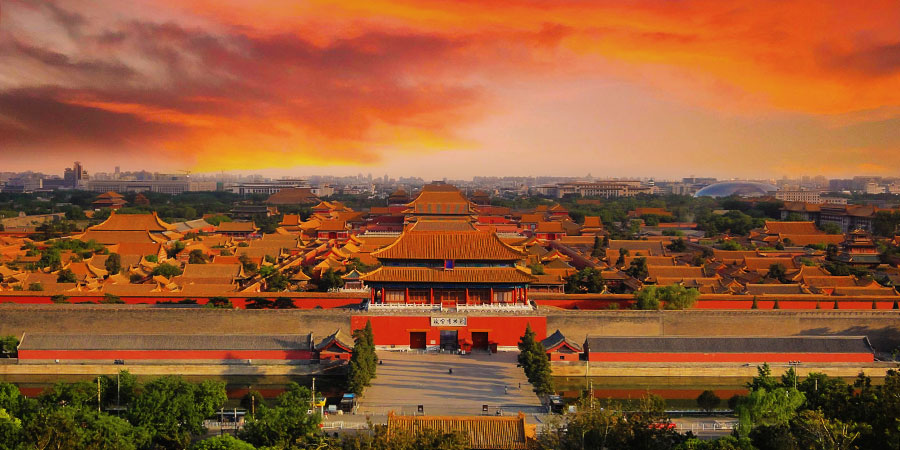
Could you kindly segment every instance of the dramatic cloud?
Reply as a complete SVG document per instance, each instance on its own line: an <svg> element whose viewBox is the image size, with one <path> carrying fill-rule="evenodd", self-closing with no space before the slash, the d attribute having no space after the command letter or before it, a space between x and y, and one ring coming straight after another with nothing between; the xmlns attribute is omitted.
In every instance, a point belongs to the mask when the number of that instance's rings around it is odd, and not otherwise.
<svg viewBox="0 0 900 450"><path fill-rule="evenodd" d="M368 168L429 176L543 172L645 175L704 174L775 175L813 169L834 174L862 170L886 172L900 163L900 132L893 126L900 115L900 8L895 1L872 0L863 7L836 1L721 2L716 0L547 2L536 0L474 1L370 1L324 2L211 0L126 2L71 0L36 2L13 0L4 4L0 39L0 143L4 167L60 167L77 158L90 163L167 170L186 168L197 171L276 169L329 166L328 171ZM827 164L804 164L810 154L829 155ZM709 161L710 151L722 155L723 161ZM756 155L753 161L734 161L748 154ZM541 165L552 154L553 168Z"/></svg>

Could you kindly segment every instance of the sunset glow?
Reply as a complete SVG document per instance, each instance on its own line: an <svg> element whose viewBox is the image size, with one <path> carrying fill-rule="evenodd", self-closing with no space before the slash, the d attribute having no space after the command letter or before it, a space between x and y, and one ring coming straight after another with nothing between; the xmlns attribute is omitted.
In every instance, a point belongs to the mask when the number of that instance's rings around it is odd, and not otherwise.
<svg viewBox="0 0 900 450"><path fill-rule="evenodd" d="M100 171L116 165L165 171L264 171L271 174L352 173L360 171L429 177L470 177L474 175L572 175L680 177L695 173L731 177L770 177L788 175L896 174L900 156L900 7L895 0L856 2L824 1L590 1L548 2L533 0L474 1L290 1L186 0L129 2L66 0L38 2L15 0L3 2L0 20L0 144L5 171L40 167L56 173L76 159Z"/></svg>

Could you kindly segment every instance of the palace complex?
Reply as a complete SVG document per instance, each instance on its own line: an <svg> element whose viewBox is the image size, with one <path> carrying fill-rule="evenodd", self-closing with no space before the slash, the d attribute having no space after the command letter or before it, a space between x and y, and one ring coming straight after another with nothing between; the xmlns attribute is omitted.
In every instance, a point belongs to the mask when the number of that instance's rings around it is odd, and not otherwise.
<svg viewBox="0 0 900 450"><path fill-rule="evenodd" d="M696 292L691 309L742 310L897 310L898 261L882 257L883 251L900 245L900 237L877 240L866 228L828 235L815 221L768 221L743 236L721 233L714 241L697 232L695 223L677 222L674 213L663 208L635 208L626 215L637 233L628 240L609 232L601 217L575 215L556 202L522 210L490 204L490 194L479 191L468 195L452 185L433 182L416 193L399 190L386 198L386 205L359 212L339 201L319 200L315 205L306 191L302 203L311 205L302 213L282 214L275 232L264 233L254 221L242 218L256 205L236 206L231 218L211 216L169 224L156 215L116 212L69 236L40 242L16 230L0 233L0 303L101 303L177 305L184 308L207 306L258 309L334 309L345 312L347 320L335 327L353 331L371 322L379 348L438 350L512 350L529 326L556 362L587 359L597 346L565 338L572 328L547 336L547 311L633 309L637 293L651 287L676 287ZM302 360L323 354L323 359L344 359L350 339L336 334L327 343L306 342ZM269 216L288 201L283 190L259 213ZM143 351L141 345L160 343L149 337L115 351ZM102 342L87 341L71 351L107 350ZM780 352L794 341L760 342ZM98 200L120 204L123 197L108 193ZM61 341L31 339L28 344L57 343ZM822 350L825 360L836 353ZM254 350L214 348L209 351Z"/></svg>

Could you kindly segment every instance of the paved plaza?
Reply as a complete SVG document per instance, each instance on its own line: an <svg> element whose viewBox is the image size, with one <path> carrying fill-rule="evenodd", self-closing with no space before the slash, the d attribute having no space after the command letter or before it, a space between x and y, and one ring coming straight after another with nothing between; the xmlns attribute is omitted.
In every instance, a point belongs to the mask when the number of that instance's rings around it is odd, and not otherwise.
<svg viewBox="0 0 900 450"><path fill-rule="evenodd" d="M520 367L516 367L517 352L502 352L495 354L480 353L465 355L433 353L398 352L381 352L377 354L384 364L378 366L377 375L361 400L358 414L386 415L390 410L400 414L416 414L417 405L423 405L426 415L480 415L484 404L489 405L489 414L496 414L499 407L504 415L516 414L520 411L531 414L543 411L540 402Z"/></svg>

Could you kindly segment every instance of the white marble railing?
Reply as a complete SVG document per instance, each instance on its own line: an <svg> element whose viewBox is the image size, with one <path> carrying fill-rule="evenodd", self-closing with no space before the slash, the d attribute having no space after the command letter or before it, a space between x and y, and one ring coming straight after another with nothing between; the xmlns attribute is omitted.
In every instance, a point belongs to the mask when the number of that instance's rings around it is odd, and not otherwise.
<svg viewBox="0 0 900 450"><path fill-rule="evenodd" d="M505 303L474 305L455 305L444 308L441 304L374 303L367 300L364 305L367 310L395 311L406 310L424 310L441 311L445 310L468 311L529 311L535 309L533 305L521 303L513 303L509 304Z"/></svg>
<svg viewBox="0 0 900 450"><path fill-rule="evenodd" d="M509 304L503 303L499 303L497 304L465 305L457 305L457 310L462 311L498 311L521 310L525 311L534 309L530 304L516 303Z"/></svg>
<svg viewBox="0 0 900 450"><path fill-rule="evenodd" d="M433 305L429 304L414 304L392 303L373 303L368 300L365 304L365 308L368 310L382 310L386 311L401 310L441 310L441 305L437 304Z"/></svg>

